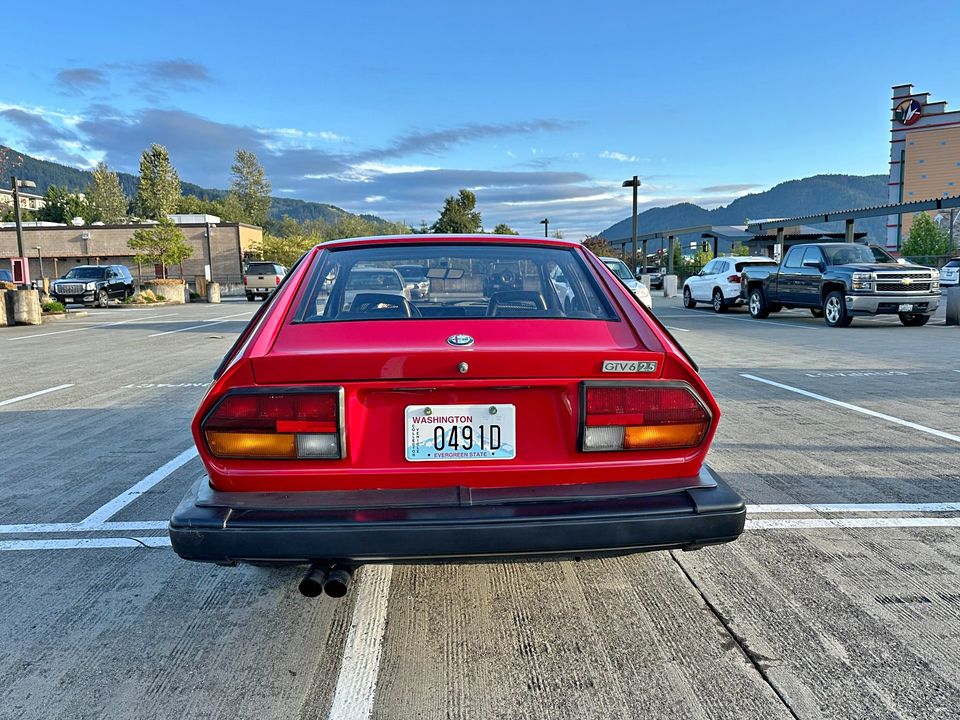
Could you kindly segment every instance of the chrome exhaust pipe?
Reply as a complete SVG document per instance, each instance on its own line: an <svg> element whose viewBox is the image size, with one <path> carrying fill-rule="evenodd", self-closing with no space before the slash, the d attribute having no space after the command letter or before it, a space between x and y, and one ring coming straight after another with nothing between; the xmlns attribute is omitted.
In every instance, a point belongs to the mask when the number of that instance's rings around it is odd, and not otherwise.
<svg viewBox="0 0 960 720"><path fill-rule="evenodd" d="M315 598L321 595L330 573L330 566L327 564L311 564L306 574L299 584L298 589L301 594L306 597Z"/></svg>
<svg viewBox="0 0 960 720"><path fill-rule="evenodd" d="M345 596L349 589L351 583L354 568L349 566L334 566L329 573L323 586L323 590L329 597L336 598L341 598Z"/></svg>

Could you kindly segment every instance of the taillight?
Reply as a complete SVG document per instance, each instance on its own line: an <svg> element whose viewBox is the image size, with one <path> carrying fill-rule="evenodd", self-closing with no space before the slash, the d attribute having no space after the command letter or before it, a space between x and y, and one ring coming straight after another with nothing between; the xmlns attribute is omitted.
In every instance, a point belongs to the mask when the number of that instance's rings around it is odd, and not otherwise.
<svg viewBox="0 0 960 720"><path fill-rule="evenodd" d="M278 285L280 284L280 276L278 275L276 276L275 277L275 284Z"/></svg>
<svg viewBox="0 0 960 720"><path fill-rule="evenodd" d="M273 459L336 459L341 457L340 417L340 395L338 390L320 391L237 392L226 395L206 418L201 426L212 455L222 458Z"/></svg>
<svg viewBox="0 0 960 720"><path fill-rule="evenodd" d="M707 434L711 420L710 413L702 402L687 385L648 385L585 386L582 451L600 451L689 448L699 445Z"/></svg>
<svg viewBox="0 0 960 720"><path fill-rule="evenodd" d="M244 275L242 279L243 280L243 284L245 287L248 283L248 278Z"/></svg>
<svg viewBox="0 0 960 720"><path fill-rule="evenodd" d="M738 274L734 274L727 277L727 282L732 283L741 284L741 276Z"/></svg>

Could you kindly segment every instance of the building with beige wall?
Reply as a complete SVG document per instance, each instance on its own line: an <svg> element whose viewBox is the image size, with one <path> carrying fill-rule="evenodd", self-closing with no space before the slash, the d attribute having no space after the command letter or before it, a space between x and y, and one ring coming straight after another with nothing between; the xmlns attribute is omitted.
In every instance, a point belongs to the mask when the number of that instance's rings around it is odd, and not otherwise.
<svg viewBox="0 0 960 720"><path fill-rule="evenodd" d="M946 101L930 102L929 93L914 93L912 85L893 86L890 167L888 187L888 201L892 204L960 195L960 111L948 111ZM906 214L901 217L894 215L887 218L887 247L898 249L909 234L913 215ZM938 223L945 229L953 224L955 238L960 232L960 212L942 211Z"/></svg>
<svg viewBox="0 0 960 720"><path fill-rule="evenodd" d="M30 278L40 278L40 256L43 262L44 275L49 278L60 277L72 267L83 264L122 264L127 266L135 278L151 279L157 276L153 265L138 267L128 242L140 225L87 225L77 226L23 223L23 251L30 260ZM205 275L205 265L211 264L213 280L225 284L240 284L245 259L252 256L262 238L262 228L240 223L224 223L214 216L186 215L171 217L184 234L186 241L193 249L193 255L183 263L183 276L188 280ZM9 268L9 258L16 257L18 252L16 230L11 223L3 223L0 229L0 266ZM168 276L179 277L180 267L168 267ZM207 230L210 234L208 253Z"/></svg>
<svg viewBox="0 0 960 720"><path fill-rule="evenodd" d="M18 194L20 202L21 211L27 211L34 212L45 207L45 200L44 196L28 193L18 189ZM14 207L14 201L12 189L0 187L0 211L5 211Z"/></svg>

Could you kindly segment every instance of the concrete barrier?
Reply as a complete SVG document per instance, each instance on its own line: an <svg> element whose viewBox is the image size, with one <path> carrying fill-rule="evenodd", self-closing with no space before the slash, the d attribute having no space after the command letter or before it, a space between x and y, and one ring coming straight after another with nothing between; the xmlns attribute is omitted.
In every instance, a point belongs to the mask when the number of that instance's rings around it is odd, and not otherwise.
<svg viewBox="0 0 960 720"><path fill-rule="evenodd" d="M206 282L206 298L208 303L221 303L220 287L219 283L215 282Z"/></svg>
<svg viewBox="0 0 960 720"><path fill-rule="evenodd" d="M677 297L678 275L668 274L663 277L663 296L668 298Z"/></svg>
<svg viewBox="0 0 960 720"><path fill-rule="evenodd" d="M13 295L15 291L3 289L0 289L0 327L14 325L13 308Z"/></svg>
<svg viewBox="0 0 960 720"><path fill-rule="evenodd" d="M960 286L951 288L947 291L946 314L946 325L960 325Z"/></svg>
<svg viewBox="0 0 960 720"><path fill-rule="evenodd" d="M37 325L41 325L42 311L40 300L39 291L32 289L18 289L14 294L13 302L14 320L16 324Z"/></svg>
<svg viewBox="0 0 960 720"><path fill-rule="evenodd" d="M152 291L155 295L164 297L167 302L178 304L183 304L189 301L189 290L186 284L179 284L156 283L148 281L144 285L144 289Z"/></svg>
<svg viewBox="0 0 960 720"><path fill-rule="evenodd" d="M649 291L651 288L651 276L648 274L641 274L638 279Z"/></svg>

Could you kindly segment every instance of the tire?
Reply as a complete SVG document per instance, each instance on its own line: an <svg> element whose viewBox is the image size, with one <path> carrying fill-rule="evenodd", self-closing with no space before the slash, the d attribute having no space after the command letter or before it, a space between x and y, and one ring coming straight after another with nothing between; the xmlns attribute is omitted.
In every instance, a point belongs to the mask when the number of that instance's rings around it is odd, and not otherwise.
<svg viewBox="0 0 960 720"><path fill-rule="evenodd" d="M763 319L769 316L770 310L763 292L761 288L755 288L749 292L748 301L748 307L751 317L758 319Z"/></svg>
<svg viewBox="0 0 960 720"><path fill-rule="evenodd" d="M254 295L247 293L246 295L246 299L251 302L255 301L256 297Z"/></svg>
<svg viewBox="0 0 960 720"><path fill-rule="evenodd" d="M687 285L683 290L683 306L688 309L692 309L696 307L697 303L692 297L690 290Z"/></svg>
<svg viewBox="0 0 960 720"><path fill-rule="evenodd" d="M720 289L715 289L712 298L712 302L713 310L717 313L722 313L726 312L728 306Z"/></svg>
<svg viewBox="0 0 960 720"><path fill-rule="evenodd" d="M899 319L904 326L911 327L918 327L927 324L931 316L928 314L906 313L899 313Z"/></svg>
<svg viewBox="0 0 960 720"><path fill-rule="evenodd" d="M851 323L853 318L847 312L845 304L844 293L838 291L834 291L828 294L824 302L824 320L827 326L832 327L848 327Z"/></svg>
<svg viewBox="0 0 960 720"><path fill-rule="evenodd" d="M109 295L105 289L102 289L97 292L95 303L97 307L104 308L108 307L109 303Z"/></svg>
<svg viewBox="0 0 960 720"><path fill-rule="evenodd" d="M822 318L824 314L823 308L810 308L811 315L815 318Z"/></svg>

